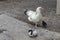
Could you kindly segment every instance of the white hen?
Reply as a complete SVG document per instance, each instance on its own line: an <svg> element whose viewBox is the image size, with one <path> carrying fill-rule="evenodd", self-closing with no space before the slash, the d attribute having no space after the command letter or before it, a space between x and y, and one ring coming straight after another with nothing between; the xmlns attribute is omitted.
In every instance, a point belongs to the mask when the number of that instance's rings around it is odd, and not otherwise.
<svg viewBox="0 0 60 40"><path fill-rule="evenodd" d="M42 21L42 15L41 12L43 8L42 7L39 7L36 9L36 11L32 11L32 10L27 10L24 12L26 16L27 15L28 16L28 19L30 22L34 22L37 25L37 23ZM44 23L43 24L45 25L46 23L43 21ZM45 24L44 24L45 23Z"/></svg>

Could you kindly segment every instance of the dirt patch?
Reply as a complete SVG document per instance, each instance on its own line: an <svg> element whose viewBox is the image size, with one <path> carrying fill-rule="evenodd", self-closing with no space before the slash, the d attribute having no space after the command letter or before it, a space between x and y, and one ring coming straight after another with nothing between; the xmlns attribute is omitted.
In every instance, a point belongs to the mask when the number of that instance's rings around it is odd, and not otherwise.
<svg viewBox="0 0 60 40"><path fill-rule="evenodd" d="M45 18L46 17L48 18L44 20L46 21L48 25L46 29L53 31L60 32L60 16L56 16L56 0L48 0L50 1L46 0L37 0L39 1L35 0L24 0L21 2L0 2L0 12L3 13L7 14L8 15L17 19L25 22L31 24L35 24L30 22L29 22L26 15L24 15L24 10L25 8L30 9L35 11L35 10L38 6L42 6L46 9L45 10L42 14ZM7 10L7 11L6 12L6 10Z"/></svg>

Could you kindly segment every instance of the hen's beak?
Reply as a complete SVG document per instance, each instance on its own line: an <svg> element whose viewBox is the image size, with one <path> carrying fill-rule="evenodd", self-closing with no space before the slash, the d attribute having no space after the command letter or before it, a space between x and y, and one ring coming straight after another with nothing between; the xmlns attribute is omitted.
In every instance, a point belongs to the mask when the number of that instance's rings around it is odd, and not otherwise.
<svg viewBox="0 0 60 40"><path fill-rule="evenodd" d="M39 9L44 10L44 8L42 7Z"/></svg>
<svg viewBox="0 0 60 40"><path fill-rule="evenodd" d="M24 14L27 15L26 12L27 14L27 9L25 9Z"/></svg>

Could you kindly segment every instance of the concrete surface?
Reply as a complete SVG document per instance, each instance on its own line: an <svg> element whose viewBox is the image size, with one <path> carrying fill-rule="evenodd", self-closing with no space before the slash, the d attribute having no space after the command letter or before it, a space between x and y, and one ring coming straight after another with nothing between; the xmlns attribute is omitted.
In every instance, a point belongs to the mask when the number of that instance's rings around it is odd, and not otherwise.
<svg viewBox="0 0 60 40"><path fill-rule="evenodd" d="M38 31L38 37L34 38L30 38L27 33L27 32L30 27L29 25L31 25L24 22L18 20L8 16L4 14L2 15L0 15L0 29L4 29L8 31L4 31L3 33L0 33L0 40L60 40L60 33L58 33L46 30L46 29L39 28L35 29ZM32 27L34 28L33 25Z"/></svg>
<svg viewBox="0 0 60 40"><path fill-rule="evenodd" d="M60 0L57 0L57 13L55 14L60 14Z"/></svg>

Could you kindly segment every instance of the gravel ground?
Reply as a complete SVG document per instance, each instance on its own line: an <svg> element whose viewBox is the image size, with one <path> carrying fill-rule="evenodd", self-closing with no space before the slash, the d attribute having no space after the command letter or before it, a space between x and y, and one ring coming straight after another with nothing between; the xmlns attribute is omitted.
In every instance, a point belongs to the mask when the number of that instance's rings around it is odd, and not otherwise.
<svg viewBox="0 0 60 40"><path fill-rule="evenodd" d="M56 0L37 0L39 1L35 0L24 0L20 1L14 2L16 1L12 2L14 1L1 1L0 4L0 14L4 14L5 12L5 14L15 18L22 21L26 22L30 24L34 24L32 23L27 20L27 16L24 15L24 10L25 8L30 9L35 11L35 9L39 6L41 6L45 8L45 11L41 14L45 17L46 17L45 21L46 21L48 25L46 29L53 31L60 32L60 16L58 16L54 13L56 13Z"/></svg>

